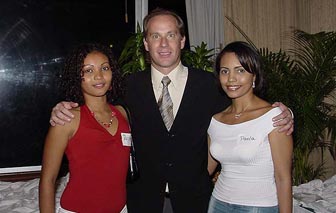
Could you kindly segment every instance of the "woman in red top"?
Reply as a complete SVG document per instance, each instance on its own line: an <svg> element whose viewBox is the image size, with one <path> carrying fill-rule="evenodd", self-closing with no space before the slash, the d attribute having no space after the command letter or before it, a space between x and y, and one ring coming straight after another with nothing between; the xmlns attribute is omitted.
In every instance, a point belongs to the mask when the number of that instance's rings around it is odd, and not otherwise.
<svg viewBox="0 0 336 213"><path fill-rule="evenodd" d="M131 138L125 110L121 107L112 105L107 102L118 96L120 91L120 72L110 49L98 44L84 44L75 49L65 62L62 76L61 88L68 100L74 100L79 103L79 107L73 109L72 112L75 116L71 123L50 127L45 143L40 184L40 209L41 213L55 212L55 184L61 163L64 152L68 159L70 176L69 181L62 195L60 212L65 211L85 213L118 213L126 208L126 179L129 155L129 149Z"/></svg>

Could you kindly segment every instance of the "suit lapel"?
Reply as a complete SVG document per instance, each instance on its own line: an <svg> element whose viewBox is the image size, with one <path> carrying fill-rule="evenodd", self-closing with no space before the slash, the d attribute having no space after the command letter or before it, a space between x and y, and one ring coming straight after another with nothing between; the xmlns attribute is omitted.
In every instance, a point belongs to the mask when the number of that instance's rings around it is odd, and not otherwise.
<svg viewBox="0 0 336 213"><path fill-rule="evenodd" d="M195 96L196 98L198 94L197 89L197 77L193 71L192 69L188 68L188 76L185 88L180 105L173 124L172 129L180 123L185 123L185 122L183 118L184 113L188 112L192 107L192 104L194 104Z"/></svg>
<svg viewBox="0 0 336 213"><path fill-rule="evenodd" d="M138 83L144 85L139 87L139 97L142 97L144 110L151 113L150 114L149 116L155 120L160 120L162 124L163 127L166 128L163 121L158 107L153 89L153 87L151 77L151 72L149 71L147 72L146 70L146 72L143 77L144 77L142 82Z"/></svg>
<svg viewBox="0 0 336 213"><path fill-rule="evenodd" d="M140 82L138 83L144 85L139 87L141 89L143 89L143 91L139 91L139 95L140 95L143 97L145 105L148 106L155 106L157 109L157 105L154 93L152 84L151 75L150 71L146 71L146 73L144 73L144 78L142 82Z"/></svg>

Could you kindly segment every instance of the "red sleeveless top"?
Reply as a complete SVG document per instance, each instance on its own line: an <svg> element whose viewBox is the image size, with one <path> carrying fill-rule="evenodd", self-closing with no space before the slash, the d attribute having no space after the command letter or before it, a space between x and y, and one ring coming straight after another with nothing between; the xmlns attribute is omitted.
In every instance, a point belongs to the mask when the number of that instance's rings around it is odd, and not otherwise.
<svg viewBox="0 0 336 213"><path fill-rule="evenodd" d="M130 131L127 121L116 108L110 105L112 111L116 113L115 117L118 121L118 128L116 134L113 136L103 127L97 122L86 105L80 107L80 122L78 130L75 134L69 141L65 152L69 162L69 168L70 176L69 181L61 197L61 204L62 208L79 213L119 213L126 204L126 178L129 161L129 152L130 150L128 146L123 146L121 139L121 133L129 133Z"/></svg>

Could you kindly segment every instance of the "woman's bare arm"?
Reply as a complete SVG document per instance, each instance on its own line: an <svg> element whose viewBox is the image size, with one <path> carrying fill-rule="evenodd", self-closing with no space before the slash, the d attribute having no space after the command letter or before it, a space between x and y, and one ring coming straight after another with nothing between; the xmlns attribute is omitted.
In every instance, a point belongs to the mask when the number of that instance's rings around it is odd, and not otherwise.
<svg viewBox="0 0 336 213"><path fill-rule="evenodd" d="M41 176L39 186L39 204L41 213L55 213L55 185L58 174L63 157L65 149L68 143L68 141L72 136L77 128L79 118L76 118L73 123L68 123L64 126L58 125L54 127L50 127L47 135L45 141L43 156ZM79 114L74 113L79 117Z"/></svg>
<svg viewBox="0 0 336 213"><path fill-rule="evenodd" d="M291 213L292 211L292 168L293 141L291 136L286 135L286 133L277 131L275 128L269 135L270 144L275 174L275 179L277 191L280 213Z"/></svg>
<svg viewBox="0 0 336 213"><path fill-rule="evenodd" d="M214 172L218 164L216 160L214 160L210 153L210 148L211 140L209 136L208 137L208 171L209 175L212 175Z"/></svg>

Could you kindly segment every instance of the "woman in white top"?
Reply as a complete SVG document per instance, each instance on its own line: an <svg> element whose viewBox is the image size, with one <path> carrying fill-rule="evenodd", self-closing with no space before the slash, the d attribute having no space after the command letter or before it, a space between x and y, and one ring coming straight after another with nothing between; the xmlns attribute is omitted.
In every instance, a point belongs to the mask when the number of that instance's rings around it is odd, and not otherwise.
<svg viewBox="0 0 336 213"><path fill-rule="evenodd" d="M267 102L259 97L263 87L263 80L260 55L248 43L238 41L229 44L221 51L216 60L216 69L222 89L232 100L232 104L223 111L213 116L208 130L210 155L208 170L211 175L214 171L219 161L221 165L221 171L214 188L209 206L208 213L227 212L292 212L291 170L292 158L292 137L280 132L273 126L272 118L280 112L279 108L274 108Z"/></svg>

